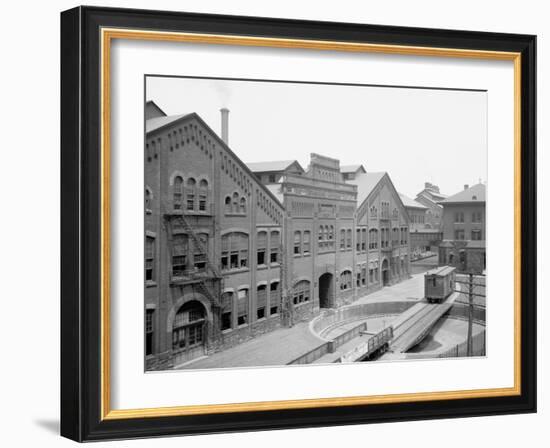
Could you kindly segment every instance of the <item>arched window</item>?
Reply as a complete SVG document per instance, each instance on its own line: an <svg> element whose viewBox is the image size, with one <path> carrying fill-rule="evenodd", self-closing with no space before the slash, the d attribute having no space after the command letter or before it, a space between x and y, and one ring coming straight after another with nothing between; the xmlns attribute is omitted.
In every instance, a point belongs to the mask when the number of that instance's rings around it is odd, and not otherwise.
<svg viewBox="0 0 550 448"><path fill-rule="evenodd" d="M266 313L267 293L267 284L262 284L257 286L256 303L257 319L261 319L265 317Z"/></svg>
<svg viewBox="0 0 550 448"><path fill-rule="evenodd" d="M346 290L351 289L352 285L352 274L350 270L346 270L341 273L340 278L340 289L342 290Z"/></svg>
<svg viewBox="0 0 550 448"><path fill-rule="evenodd" d="M279 309L279 305L281 298L281 292L279 286L279 282L275 281L270 284L269 302L270 304L270 315L278 314Z"/></svg>
<svg viewBox="0 0 550 448"><path fill-rule="evenodd" d="M276 230L275 231L271 231L270 238L270 263L278 263L279 261L279 254L281 242L280 232Z"/></svg>
<svg viewBox="0 0 550 448"><path fill-rule="evenodd" d="M231 197L229 196L228 195L225 199L225 212L226 214L230 214L232 210L231 205Z"/></svg>
<svg viewBox="0 0 550 448"><path fill-rule="evenodd" d="M266 263L267 237L267 232L263 231L259 231L261 232L258 232L257 241L257 265L260 266L267 264Z"/></svg>
<svg viewBox="0 0 550 448"><path fill-rule="evenodd" d="M293 304L296 305L306 302L310 301L310 282L306 280L302 280L297 283L294 287L292 292L292 296Z"/></svg>
<svg viewBox="0 0 550 448"><path fill-rule="evenodd" d="M310 251L310 231L304 231L303 236L302 249L303 255L309 255Z"/></svg>
<svg viewBox="0 0 550 448"><path fill-rule="evenodd" d="M191 211L195 210L196 184L196 182L194 178L189 178L187 182L186 199L186 210Z"/></svg>
<svg viewBox="0 0 550 448"><path fill-rule="evenodd" d="M249 306L248 301L248 288L243 288L238 291L237 298L237 306L238 310L237 317L237 323L240 327L240 325L244 325L248 323L248 310Z"/></svg>
<svg viewBox="0 0 550 448"><path fill-rule="evenodd" d="M233 213L238 213L239 209L239 196L237 192L234 192L232 197L233 199Z"/></svg>
<svg viewBox="0 0 550 448"><path fill-rule="evenodd" d="M185 234L177 234L173 236L172 243L172 277L180 277L184 275L187 271L189 252L188 236Z"/></svg>
<svg viewBox="0 0 550 448"><path fill-rule="evenodd" d="M222 236L221 264L222 270L239 269L248 267L248 235L241 232L232 232Z"/></svg>
<svg viewBox="0 0 550 448"><path fill-rule="evenodd" d="M246 212L246 199L243 197L240 198L239 208L239 212L243 214L247 213Z"/></svg>
<svg viewBox="0 0 550 448"><path fill-rule="evenodd" d="M184 304L177 312L174 319L172 331L172 343L173 349L190 349L203 344L205 337L204 331L205 317L205 311L203 305L197 301L191 301Z"/></svg>
<svg viewBox="0 0 550 448"><path fill-rule="evenodd" d="M182 206L182 200L183 192L182 190L183 180L181 176L177 176L174 178L173 189L173 205L175 210L181 210Z"/></svg>
<svg viewBox="0 0 550 448"><path fill-rule="evenodd" d="M226 330L232 328L233 295L233 292L224 292L221 297L221 331Z"/></svg>
<svg viewBox="0 0 550 448"><path fill-rule="evenodd" d="M208 182L204 179L202 179L199 184L199 211L206 211L207 209L208 193Z"/></svg>

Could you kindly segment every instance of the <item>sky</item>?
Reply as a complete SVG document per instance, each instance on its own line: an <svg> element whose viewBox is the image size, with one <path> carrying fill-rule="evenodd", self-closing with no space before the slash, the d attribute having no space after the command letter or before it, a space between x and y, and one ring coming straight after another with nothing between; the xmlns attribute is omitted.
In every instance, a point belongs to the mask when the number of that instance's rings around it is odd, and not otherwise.
<svg viewBox="0 0 550 448"><path fill-rule="evenodd" d="M370 172L387 171L398 191L412 198L424 188L424 181L439 185L441 193L452 195L462 190L464 185L487 181L487 93L476 91L454 91L368 86L326 85L295 83L180 78L176 77L146 77L146 99L154 101L168 115L196 112L216 132L220 134L220 107L229 108L229 146L245 162L297 159L306 170L312 152L339 159L341 165L362 164Z"/></svg>

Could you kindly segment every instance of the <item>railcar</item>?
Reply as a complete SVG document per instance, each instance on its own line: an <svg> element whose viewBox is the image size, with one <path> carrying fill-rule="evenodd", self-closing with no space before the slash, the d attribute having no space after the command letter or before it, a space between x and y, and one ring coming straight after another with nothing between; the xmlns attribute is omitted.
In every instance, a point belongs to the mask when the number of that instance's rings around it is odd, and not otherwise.
<svg viewBox="0 0 550 448"><path fill-rule="evenodd" d="M443 266L429 271L425 275L425 279L424 283L425 287L425 298L430 303L441 303L447 299L455 290L456 276L456 268L449 266Z"/></svg>

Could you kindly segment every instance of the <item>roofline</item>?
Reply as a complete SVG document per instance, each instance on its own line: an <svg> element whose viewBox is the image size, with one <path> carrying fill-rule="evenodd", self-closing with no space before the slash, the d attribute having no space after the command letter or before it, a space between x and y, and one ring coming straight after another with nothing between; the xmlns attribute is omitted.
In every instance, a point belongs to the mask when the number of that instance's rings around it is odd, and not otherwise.
<svg viewBox="0 0 550 448"><path fill-rule="evenodd" d="M263 173L274 173L282 171L280 170L261 170L259 171L251 171L254 173L258 173L256 174ZM302 172L306 173L304 169L297 160L293 160L285 169L295 164L297 164L302 171ZM250 164L259 163L269 163L267 162L250 162Z"/></svg>
<svg viewBox="0 0 550 448"><path fill-rule="evenodd" d="M263 184L257 180L256 176L246 165L230 148L196 112L192 112L185 115L148 133L146 131L146 135L153 134L167 127L191 118L195 118L212 134L214 139L227 151L230 153L241 166L245 172L249 174L256 183L282 208L283 215L285 211L285 207L271 191Z"/></svg>
<svg viewBox="0 0 550 448"><path fill-rule="evenodd" d="M390 184L394 191L396 196L397 196L402 208L406 212L406 207L405 207L401 198L387 171L384 171L382 176L372 189L371 191L361 203L357 208L357 210L365 204L369 199L378 186L384 179L386 177L387 177ZM408 213L405 214L407 214L407 223L410 224L410 218L408 217Z"/></svg>

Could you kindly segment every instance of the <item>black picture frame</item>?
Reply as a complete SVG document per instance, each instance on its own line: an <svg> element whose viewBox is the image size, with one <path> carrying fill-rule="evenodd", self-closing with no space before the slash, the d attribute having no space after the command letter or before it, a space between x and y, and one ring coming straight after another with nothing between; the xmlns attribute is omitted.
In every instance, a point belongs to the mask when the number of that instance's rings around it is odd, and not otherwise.
<svg viewBox="0 0 550 448"><path fill-rule="evenodd" d="M536 412L536 272L537 268L536 195L536 36L526 35L324 22L92 7L78 7L61 13L61 353L61 436L80 441L307 427ZM521 239L521 312L520 394L512 396L361 405L352 405L177 416L102 419L101 301L102 288L101 257L101 110L100 29L105 27L327 41L356 42L422 47L513 52L521 53Z"/></svg>

